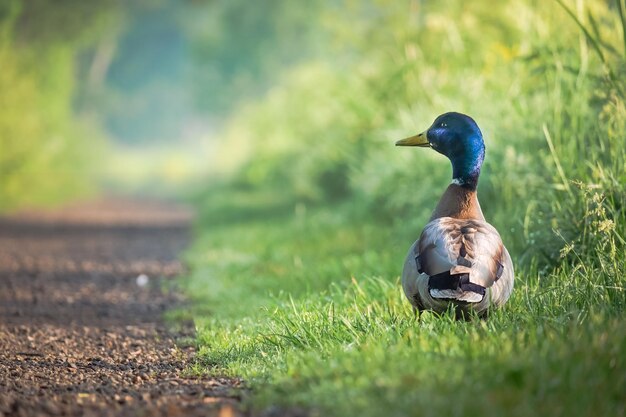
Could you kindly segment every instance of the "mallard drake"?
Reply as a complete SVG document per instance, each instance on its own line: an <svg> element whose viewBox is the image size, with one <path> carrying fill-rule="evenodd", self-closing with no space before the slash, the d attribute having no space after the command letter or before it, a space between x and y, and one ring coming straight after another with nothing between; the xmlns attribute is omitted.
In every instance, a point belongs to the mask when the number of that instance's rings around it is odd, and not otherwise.
<svg viewBox="0 0 626 417"><path fill-rule="evenodd" d="M451 112L439 116L425 132L396 142L396 146L410 146L429 147L444 155L451 161L453 174L451 184L447 187L419 238L410 248L405 261L402 277L403 290L416 312L427 310L442 312L453 306L458 317L472 310L483 316L490 307L500 307L507 301L513 290L514 272L511 258L496 229L485 221L477 196L477 185L485 153L485 147L481 131L475 121L467 115Z"/></svg>

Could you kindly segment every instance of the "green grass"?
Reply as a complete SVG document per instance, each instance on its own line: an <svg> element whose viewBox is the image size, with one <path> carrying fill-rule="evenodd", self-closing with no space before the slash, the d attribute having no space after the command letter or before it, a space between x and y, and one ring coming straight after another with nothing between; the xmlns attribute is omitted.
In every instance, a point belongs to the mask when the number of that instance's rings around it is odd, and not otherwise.
<svg viewBox="0 0 626 417"><path fill-rule="evenodd" d="M621 34L624 18L602 2L581 2L575 12L569 3L515 3L518 20L507 9L477 2L470 9L452 1L425 4L425 12L408 12L402 3L367 3L376 13L365 13L359 25L371 45L352 37L343 46L355 54L351 71L338 71L329 62L299 66L264 100L249 105L233 118L222 157L246 149L249 160L230 172L229 180L198 198L197 240L187 255L192 272L186 288L194 300L200 357L194 371L242 376L253 391L246 404L257 411L272 406L303 408L319 416L491 415L496 416L618 416L626 414L626 257L626 101L624 97L626 70ZM408 246L418 237L450 175L448 162L431 151L395 149L390 145L414 123L419 131L433 121L423 114L458 109L475 115L487 139L486 161L479 185L479 198L487 219L499 230L516 266L516 287L508 304L485 320L455 321L452 313L438 316L425 312L417 322L401 292L399 277ZM399 28L388 34L379 28ZM444 38L445 55L438 50Z"/></svg>
<svg viewBox="0 0 626 417"><path fill-rule="evenodd" d="M426 313L416 321L397 281L405 253L424 218L415 219L411 227L369 221L359 209L346 205L331 208L314 208L277 202L269 195L221 192L224 204L212 199L201 222L206 230L188 256L195 268L187 290L195 297L201 361L196 371L242 376L254 390L249 406L259 409L273 405L304 407L319 415L506 415L623 415L626 404L623 391L626 381L626 323L622 319L626 302L623 273L626 269L623 257L611 258L615 265L580 262L564 263L548 273L538 273L535 268L518 268L515 293L506 308L491 315L488 320L454 321L452 313L441 317Z"/></svg>

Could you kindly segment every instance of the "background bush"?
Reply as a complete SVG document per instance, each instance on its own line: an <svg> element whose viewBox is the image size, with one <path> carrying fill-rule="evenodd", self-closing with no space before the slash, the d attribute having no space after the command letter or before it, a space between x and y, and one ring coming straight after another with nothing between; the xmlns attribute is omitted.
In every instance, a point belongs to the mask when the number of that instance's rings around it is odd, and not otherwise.
<svg viewBox="0 0 626 417"><path fill-rule="evenodd" d="M322 55L285 69L283 79L261 100L244 105L230 118L216 165L250 187L276 187L302 201L324 204L340 200L357 200L381 218L407 220L415 210L429 210L448 175L447 163L438 154L393 148L394 140L425 129L440 112L459 111L473 115L483 130L487 146L487 157L479 189L483 208L518 256L538 256L546 261L555 259L562 245L554 241L552 229L560 229L568 240L581 229L575 225L586 206L575 182L594 189L619 217L625 176L624 137L624 47L620 16L613 3L590 2L562 7L558 2L501 2L494 4L452 2L381 2L338 2L331 7L321 8L317 21L333 44ZM544 235L530 239L531 230ZM587 28L582 32L576 19Z"/></svg>
<svg viewBox="0 0 626 417"><path fill-rule="evenodd" d="M72 196L87 192L93 187L94 166L104 147L102 138L91 124L78 118L73 108L74 93L78 80L76 76L79 52L95 40L110 16L110 2L101 1L88 3L67 1L55 2L7 0L0 5L0 143L0 212L20 206L60 201Z"/></svg>

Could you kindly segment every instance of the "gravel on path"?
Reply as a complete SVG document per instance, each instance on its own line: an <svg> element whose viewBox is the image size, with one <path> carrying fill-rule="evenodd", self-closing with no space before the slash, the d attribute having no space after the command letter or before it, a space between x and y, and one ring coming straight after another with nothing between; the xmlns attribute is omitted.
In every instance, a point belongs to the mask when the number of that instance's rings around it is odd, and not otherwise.
<svg viewBox="0 0 626 417"><path fill-rule="evenodd" d="M176 276L185 271L177 257L188 242L191 214L186 208L170 203L139 200L108 199L89 203L78 204L54 211L33 211L0 218L0 417L52 415L79 416L237 416L241 382L231 378L193 377L186 370L194 360L193 325L183 324L174 332L163 323L163 315L166 310L181 306L184 301L171 284Z"/></svg>

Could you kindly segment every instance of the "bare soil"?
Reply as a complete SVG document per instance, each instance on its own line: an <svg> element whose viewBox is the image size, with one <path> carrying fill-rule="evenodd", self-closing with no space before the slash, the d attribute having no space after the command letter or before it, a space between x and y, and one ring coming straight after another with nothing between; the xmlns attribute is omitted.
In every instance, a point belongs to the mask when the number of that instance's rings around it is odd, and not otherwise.
<svg viewBox="0 0 626 417"><path fill-rule="evenodd" d="M182 306L184 300L171 283L185 270L177 257L188 242L191 213L183 207L167 203L136 200L109 199L47 212L25 212L0 219L0 417L43 415L88 416L241 416L238 406L241 382L236 379L191 376L187 369L194 360L193 325L180 324L175 332L163 322L163 315L166 310Z"/></svg>

